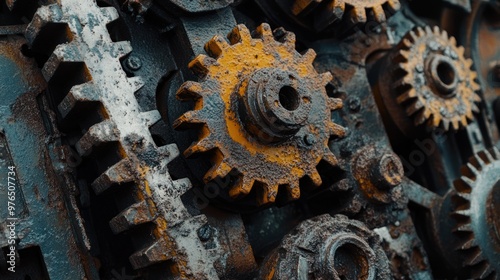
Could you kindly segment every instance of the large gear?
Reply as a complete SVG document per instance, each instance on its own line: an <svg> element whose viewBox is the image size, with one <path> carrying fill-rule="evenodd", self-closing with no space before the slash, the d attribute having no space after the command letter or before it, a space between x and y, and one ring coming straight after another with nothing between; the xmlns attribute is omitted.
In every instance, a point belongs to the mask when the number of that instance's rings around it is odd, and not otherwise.
<svg viewBox="0 0 500 280"><path fill-rule="evenodd" d="M454 231L461 240L458 250L465 254L464 266L471 268L471 277L474 279L499 279L500 265L500 172L500 151L496 148L493 149L480 153L472 158L463 171L463 176L455 182L455 192L453 197L455 202L455 206L453 214L458 223Z"/></svg>
<svg viewBox="0 0 500 280"><path fill-rule="evenodd" d="M273 33L269 25L263 23L255 32L257 38L253 38L246 26L238 25L228 36L230 43L218 35L206 44L206 50L212 57L201 55L191 62L190 68L202 77L201 83L186 82L177 93L177 97L182 100L195 100L195 110L187 112L176 121L174 125L179 128L202 124L199 140L184 152L186 156L216 149L217 153L213 158L214 166L204 177L205 182L228 175L231 170L236 170L239 175L238 182L228 191L231 197L236 198L247 195L253 189L255 184L259 184L257 201L260 205L275 202L279 186L286 186L290 199L298 199L300 195L299 180L305 176L309 178L315 186L321 185L322 180L316 168L320 161L323 160L335 167L338 161L328 147L329 138L344 136L344 129L331 120L331 111L341 108L342 104L341 100L327 97L325 87L332 78L330 73L318 74L312 64L316 52L309 50L301 55L295 49L295 35L280 28Z"/></svg>
<svg viewBox="0 0 500 280"><path fill-rule="evenodd" d="M395 55L391 59L396 68L393 72L393 88L397 97L397 103L405 108L405 113L414 120L415 125L427 124L430 128L437 128L457 130L468 125L474 118L474 113L480 112L476 103L482 101L478 93L480 87L476 81L477 75L472 69L473 60L464 58L464 47L458 47L455 38L448 35L446 31L442 31L437 27L432 28L427 26L424 28L418 27L406 35L399 45Z"/></svg>
<svg viewBox="0 0 500 280"><path fill-rule="evenodd" d="M114 7L101 8L92 0L63 0L59 3L40 7L26 30L26 36L33 50L50 56L43 66L42 72L49 85L51 97L63 122L71 120L77 123L83 133L74 145L81 158L114 158L98 168L98 176L89 183L96 194L101 194L113 188L129 184L133 185L132 193L127 194L136 202L128 206L108 223L115 235L131 230L143 224L152 223L155 227L149 235L150 241L144 236L137 237L144 241L129 258L134 269L144 269L152 265L174 260L173 264L165 264L165 271L170 271L180 279L217 279L217 274L213 265L216 252L209 253L198 238L196 230L206 224L206 216L191 216L179 197L190 189L191 183L186 179L173 180L168 173L167 164L179 154L176 144L157 146L148 128L161 119L158 110L142 111L134 93L144 85L141 77L127 77L121 66L120 59L133 51L128 41L113 42L105 25L118 19L118 13ZM47 48L47 36L59 36L60 40L51 42L54 49ZM87 107L90 103L100 105Z"/></svg>
<svg viewBox="0 0 500 280"><path fill-rule="evenodd" d="M308 14L312 11L315 11L315 28L318 30L322 30L333 24L343 21L349 21L355 24L362 23L366 23L370 18L380 23L387 21L387 17L399 10L401 5L399 0L375 0L371 1L363 0L328 0L324 1L302 0L295 0L291 9L293 14L298 16Z"/></svg>

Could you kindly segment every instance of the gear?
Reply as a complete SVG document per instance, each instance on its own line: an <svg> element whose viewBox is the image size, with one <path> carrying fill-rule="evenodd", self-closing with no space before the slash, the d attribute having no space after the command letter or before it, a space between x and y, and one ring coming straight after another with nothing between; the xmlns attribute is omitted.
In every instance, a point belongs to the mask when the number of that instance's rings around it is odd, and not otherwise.
<svg viewBox="0 0 500 280"><path fill-rule="evenodd" d="M366 23L370 17L377 22L385 22L388 16L399 10L401 6L399 0L374 0L370 1L364 0L331 0L327 1L319 0L295 0L292 7L292 13L297 16L308 14L315 9L315 28L319 31L325 29L331 25L341 21L349 20L353 23Z"/></svg>
<svg viewBox="0 0 500 280"><path fill-rule="evenodd" d="M449 37L446 31L441 31L437 26L432 29L428 26L424 29L419 27L407 34L400 43L396 54L392 58L392 63L397 66L393 73L394 81L393 87L397 95L397 103L405 107L406 114L414 119L414 125L421 125L425 123L432 128L440 127L446 130L452 129L457 130L468 125L474 118L473 113L479 112L476 102L482 101L477 93L480 87L476 81L477 75L471 68L472 60L464 58L464 47L458 47L454 37Z"/></svg>
<svg viewBox="0 0 500 280"><path fill-rule="evenodd" d="M500 152L496 147L490 150L475 155L463 171L463 176L455 182L455 192L453 198L455 202L455 208L453 214L458 223L455 231L457 235L462 241L457 249L465 254L465 258L464 265L471 268L471 277L474 279L498 279L500 267Z"/></svg>
<svg viewBox="0 0 500 280"><path fill-rule="evenodd" d="M309 50L301 55L295 51L295 35L280 28L273 33L269 25L263 24L254 32L258 38L253 38L246 26L238 25L228 36L230 43L220 36L216 36L206 44L206 50L212 57L201 55L190 63L190 68L202 77L201 83L187 81L176 94L179 100L195 100L195 110L186 113L174 122L175 128L191 127L196 124L201 125L200 139L185 151L185 157L215 149L214 166L204 177L205 182L228 175L233 169L237 171L239 178L228 194L233 198L245 196L259 183L257 200L260 205L275 202L279 186L286 186L290 199L298 199L300 195L299 180L305 176L309 178L315 186L321 185L322 180L316 168L321 159L334 166L338 161L327 145L331 137L341 137L345 133L343 128L331 121L331 111L342 107L341 99L329 98L326 93L325 86L333 77L330 73L318 74L312 64L316 52Z"/></svg>
<svg viewBox="0 0 500 280"><path fill-rule="evenodd" d="M287 279L361 279L365 280L384 279L391 279L387 258L381 246L380 238L359 221L350 220L344 215L331 216L326 214L303 222L284 238L280 245L266 258L260 277L262 279L272 279L276 280Z"/></svg>
<svg viewBox="0 0 500 280"><path fill-rule="evenodd" d="M134 269L147 271L147 267L171 261L164 269L170 269L178 279L217 279L217 273L213 265L218 254L217 247L209 252L198 238L196 231L208 222L204 215L192 216L179 197L190 189L191 183L186 179L172 180L166 165L179 154L176 144L157 146L148 128L161 119L158 110L143 111L134 95L144 84L140 77L127 77L119 61L133 50L128 41L113 42L106 25L118 19L118 13L114 7L101 8L92 0L62 0L57 4L40 7L26 30L26 37L34 52L50 56L44 64L42 72L49 85L50 94L63 124L70 122L71 126L83 132L74 145L80 157L106 162L98 168L97 175L90 184L96 194L101 194L119 186L132 185L126 208L108 223L115 234L129 231L148 223L155 226L147 236L135 237L143 241L129 259ZM127 193L123 188L119 188L122 194ZM61 38L54 42L53 37Z"/></svg>

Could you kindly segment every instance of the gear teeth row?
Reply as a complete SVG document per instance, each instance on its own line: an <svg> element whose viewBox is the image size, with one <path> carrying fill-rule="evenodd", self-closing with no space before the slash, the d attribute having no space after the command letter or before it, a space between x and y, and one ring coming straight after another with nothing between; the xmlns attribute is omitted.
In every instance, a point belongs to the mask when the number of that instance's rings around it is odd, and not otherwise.
<svg viewBox="0 0 500 280"><path fill-rule="evenodd" d="M227 39L219 35L213 37L205 46L206 55L201 53L189 64L189 68L200 77L200 82L186 81L179 89L176 95L178 100L185 101L195 101L194 110L186 112L174 121L173 127L180 130L196 128L200 130L199 138L183 152L185 157L191 157L198 154L216 150L220 152L222 159L215 159L213 166L204 176L204 182L208 182L218 177L223 178L233 170L243 175L229 189L229 196L234 199L239 199L249 194L256 185L257 204L262 205L273 203L276 199L281 186L285 187L289 200L297 200L300 196L299 178L282 180L273 182L245 175L245 171L238 167L231 160L230 152L226 151L219 138L220 130L214 131L210 126L212 116L217 113L206 111L214 109L218 110L211 99L216 97L214 91L206 84L216 82L219 76L212 72L229 67L241 67L237 65L226 66L225 56L239 55L243 57L234 60L245 60L244 56L249 55L240 53L244 48L249 52L255 52L250 59L276 52L273 63L266 67L275 68L299 68L303 70L311 71L310 78L316 79L317 91L325 91L318 88L327 85L333 78L331 73L318 74L314 69L313 64L316 54L312 48L300 55L295 49L295 35L281 28L273 31L269 25L264 23L256 28L253 33L244 25L238 25L228 34ZM347 133L343 127L328 120L320 124L329 136L342 137ZM308 177L315 187L322 185L322 179L315 167L311 167L300 177ZM341 100L327 97L326 91L323 96L316 98L325 98L326 108L329 112L342 108L343 104ZM334 166L338 164L337 159L328 148L323 149L323 160ZM238 77L251 74L261 68L253 69L254 65L240 71ZM290 61L280 62L281 56ZM252 73L242 74L245 70Z"/></svg>
<svg viewBox="0 0 500 280"><path fill-rule="evenodd" d="M76 150L83 157L103 157L101 147L106 147L105 154L114 153L121 157L100 173L91 185L96 194L101 194L114 187L125 184L133 184L134 188L131 194L138 201L124 210L110 221L110 227L114 233L119 234L146 223L154 224L153 234L155 238L154 242L140 249L129 258L134 269L143 269L154 264L173 259L171 271L179 271L178 279L218 279L213 263L219 254L211 255L196 235L196 231L207 222L204 216L190 216L180 197L192 187L188 179L174 181L168 173L167 164L180 154L175 144L157 147L148 129L161 119L158 111L142 111L134 95L144 84L140 77L127 77L120 64L120 59L132 51L130 42L113 42L106 28L107 24L117 19L119 15L113 7L99 8L93 0L62 0L57 4L40 7L26 30L26 37L35 52L38 51L50 58L44 63L42 71L45 78L51 84L59 85L68 83L63 76L73 75L75 81L67 88L57 89L62 92L52 93L62 120L72 120L74 115L79 113L81 108L90 109L86 113L95 116L99 116L99 120L90 119L87 115L76 118L79 122L84 117L80 127L86 131L76 144ZM48 45L47 35L62 37L54 46ZM62 34L55 34L53 27L58 27ZM79 72L73 72L76 64Z"/></svg>
<svg viewBox="0 0 500 280"><path fill-rule="evenodd" d="M472 157L467 165L462 170L462 177L454 183L455 191L453 193L452 200L455 208L451 215L457 223L453 231L461 239L456 249L464 254L464 265L471 269L471 279L496 279L498 266L494 260L489 260L483 251L492 249L483 247L486 246L477 239L483 238L476 235L489 235L482 229L478 229L474 224L478 223L479 216L484 215L482 208L487 206L486 200L483 205L477 205L478 199L488 194L488 188L492 188L492 186L485 185L493 182L484 181L485 176L490 176L495 173L497 179L500 180L500 176L496 175L500 169L500 152L496 147L480 153Z"/></svg>
<svg viewBox="0 0 500 280"><path fill-rule="evenodd" d="M477 92L481 89L477 80L477 74L472 69L473 60L464 58L465 49L461 46L457 46L455 38L449 36L446 31L442 31L437 27L418 27L408 33L402 40L398 46L398 50L392 57L392 62L395 66L393 87L396 92L396 102L404 107L405 113L412 118L415 126L426 125L432 128L439 128L456 131L466 126L474 120L474 113L478 113L480 110L476 103L482 101ZM425 85L421 85L416 81L429 79L423 61L432 55L438 53L449 58L457 71L454 75L460 75L452 97L440 97L437 89L432 88L428 85L433 83L430 79ZM433 100L439 102L439 106L431 104ZM420 53L423 49L429 50L424 53Z"/></svg>
<svg viewBox="0 0 500 280"><path fill-rule="evenodd" d="M401 4L399 0L378 0L370 1L348 0L295 0L291 8L292 14L299 17L313 17L315 21L315 30L320 31L326 29L332 25L340 24L342 22L348 22L352 24L364 24L370 19L380 23L387 21L387 15L392 15L401 8Z"/></svg>

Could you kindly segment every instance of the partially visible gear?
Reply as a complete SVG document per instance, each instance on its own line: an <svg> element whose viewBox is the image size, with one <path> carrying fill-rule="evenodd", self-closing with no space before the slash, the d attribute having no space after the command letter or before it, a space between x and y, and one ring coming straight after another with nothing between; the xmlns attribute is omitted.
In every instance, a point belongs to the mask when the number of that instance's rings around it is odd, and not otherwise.
<svg viewBox="0 0 500 280"><path fill-rule="evenodd" d="M455 192L453 198L455 204L455 208L453 214L458 223L455 232L461 241L457 250L462 251L465 255L464 265L470 268L471 272L470 276L474 279L500 279L500 174L500 151L496 148L480 153L472 158L463 171L463 176L455 182Z"/></svg>
<svg viewBox="0 0 500 280"><path fill-rule="evenodd" d="M148 267L161 263L165 264L164 271L171 273L179 279L217 279L217 274L213 265L218 254L216 245L210 253L197 236L197 230L207 223L205 215L191 216L180 198L191 186L190 181L185 179L172 180L166 165L179 154L176 144L157 146L148 128L161 119L158 110L142 111L134 93L144 85L141 77L127 77L119 60L132 51L129 41L113 42L106 25L118 19L118 12L112 7L101 8L92 0L60 0L59 3L39 8L27 29L26 36L33 52L48 59L43 62L42 72L49 85L49 95L61 121L62 131L68 131L78 140L72 140L79 155L86 160L97 160L89 184L97 195L118 187L120 193L125 193L130 197L124 210L109 222L112 231L117 234L135 229L145 224L150 224L152 229L146 234L136 237L137 244L132 245L136 251L129 258L133 268L143 271ZM122 188L126 185L132 188Z"/></svg>
<svg viewBox="0 0 500 280"><path fill-rule="evenodd" d="M431 128L437 128L457 130L468 125L474 118L474 113L478 113L479 109L476 103L482 101L478 93L480 87L476 81L477 75L472 69L472 60L464 58L464 47L458 47L454 37L449 37L446 31L442 31L437 27L426 26L425 29L420 27L408 33L398 46L397 53L391 57L392 64L397 65L392 73L393 79L393 88L397 97L396 102L404 107L406 115L412 118L415 125L427 124Z"/></svg>
<svg viewBox="0 0 500 280"><path fill-rule="evenodd" d="M304 16L309 14L314 10L314 25L316 30L320 31L342 21L347 21L355 24L362 23L366 23L370 18L377 22L381 23L386 21L388 16L393 14L400 9L401 5L399 0L313 0L295 0L291 8L294 15L299 16Z"/></svg>
<svg viewBox="0 0 500 280"><path fill-rule="evenodd" d="M299 180L307 176L315 186L321 185L322 180L316 166L323 160L333 166L337 165L337 160L327 145L331 137L339 137L344 135L344 129L331 120L331 111L342 107L342 100L327 97L325 86L333 78L330 73L318 74L312 64L316 52L309 50L301 55L295 49L295 35L278 28L273 32L268 24L263 24L254 32L257 38L253 38L245 25L238 25L228 36L230 43L220 36L216 36L206 44L206 50L212 57L201 55L191 62L190 68L202 77L200 83L186 82L177 93L177 97L182 100L195 100L195 110L185 113L173 124L178 128L190 128L197 124L200 130L199 140L183 153L187 156L213 150L217 151L213 157L214 167L204 176L204 181L208 182L218 177L224 177L235 169L240 177L228 193L233 199L248 195L255 185L259 183L257 200L260 205L274 202L280 186L286 186L289 199L298 199L300 195Z"/></svg>
<svg viewBox="0 0 500 280"><path fill-rule="evenodd" d="M391 279L387 258L381 246L381 241L379 237L362 223L355 220L350 220L345 216L341 215L331 216L327 214L304 221L285 237L281 243L266 259L260 275L261 279L283 280L288 279L332 279L339 280L343 279L376 280Z"/></svg>

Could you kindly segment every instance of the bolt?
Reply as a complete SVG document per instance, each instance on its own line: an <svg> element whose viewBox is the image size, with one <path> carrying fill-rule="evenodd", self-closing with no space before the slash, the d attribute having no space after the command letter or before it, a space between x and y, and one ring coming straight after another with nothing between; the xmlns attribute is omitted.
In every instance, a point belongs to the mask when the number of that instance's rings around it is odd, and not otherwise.
<svg viewBox="0 0 500 280"><path fill-rule="evenodd" d="M348 100L348 105L349 109L353 112L358 112L361 108L361 103L360 99L356 97L353 97Z"/></svg>
<svg viewBox="0 0 500 280"><path fill-rule="evenodd" d="M304 136L304 141L308 146L312 145L316 143L316 139L314 135L312 134L308 134Z"/></svg>
<svg viewBox="0 0 500 280"><path fill-rule="evenodd" d="M130 70L135 71L139 70L142 66L142 62L141 62L140 58L137 57L133 55L130 55L126 60L126 65Z"/></svg>
<svg viewBox="0 0 500 280"><path fill-rule="evenodd" d="M212 229L209 224L205 224L205 225L198 229L197 233L199 238L202 242L206 242L207 241L211 238L212 234Z"/></svg>
<svg viewBox="0 0 500 280"><path fill-rule="evenodd" d="M372 166L372 178L376 186L380 189L386 189L398 186L402 181L404 174L404 169L402 164L399 158L394 154L384 154L383 156L376 160Z"/></svg>

